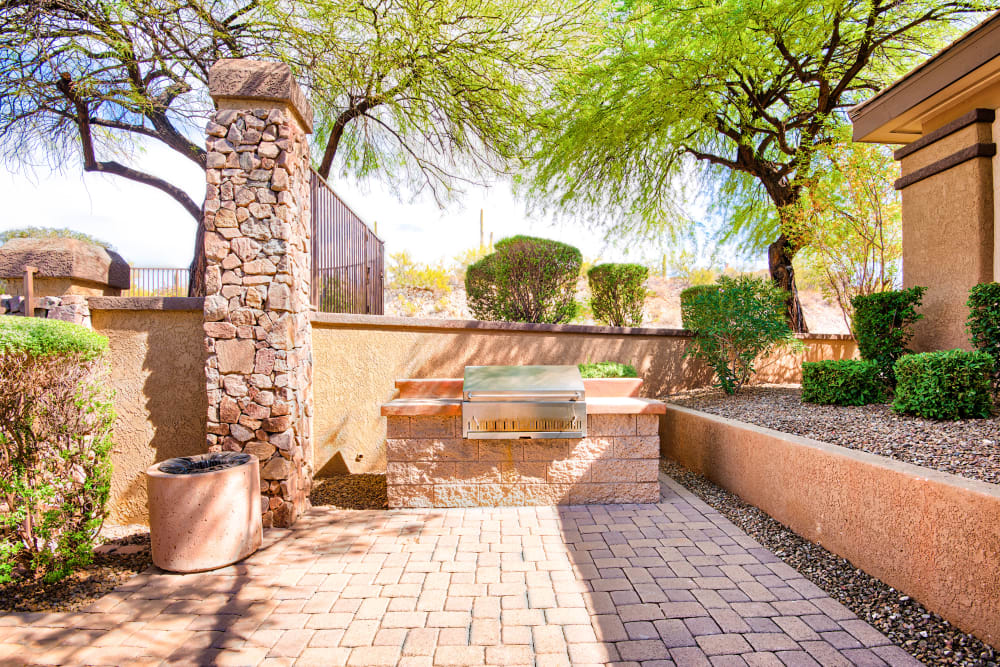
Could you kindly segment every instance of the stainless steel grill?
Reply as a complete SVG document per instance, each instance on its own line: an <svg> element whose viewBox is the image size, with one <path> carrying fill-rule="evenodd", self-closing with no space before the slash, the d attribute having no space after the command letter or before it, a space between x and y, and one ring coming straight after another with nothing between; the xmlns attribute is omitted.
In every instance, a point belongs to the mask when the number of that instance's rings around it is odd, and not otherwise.
<svg viewBox="0 0 1000 667"><path fill-rule="evenodd" d="M463 437L477 439L554 438L581 438L586 436L586 405L583 381L576 366L537 366L467 366L464 375L462 411Z"/></svg>

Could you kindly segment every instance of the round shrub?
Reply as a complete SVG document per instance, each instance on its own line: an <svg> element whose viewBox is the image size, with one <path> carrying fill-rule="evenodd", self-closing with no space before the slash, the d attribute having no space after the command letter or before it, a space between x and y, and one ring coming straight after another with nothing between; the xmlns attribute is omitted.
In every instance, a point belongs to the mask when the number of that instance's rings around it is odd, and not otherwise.
<svg viewBox="0 0 1000 667"><path fill-rule="evenodd" d="M577 282L583 257L577 248L557 241L526 236L513 236L496 242L495 251L468 267L465 281L469 308L477 319L493 321L513 321L539 323L562 323L573 319L577 308L575 300Z"/></svg>
<svg viewBox="0 0 1000 667"><path fill-rule="evenodd" d="M22 566L52 582L91 560L93 542L102 523L110 489L111 467L111 434L114 417L110 393L104 383L107 369L103 356L108 340L84 327L60 321L0 315L0 503L7 509L0 517L0 582L9 581L16 567Z"/></svg>
<svg viewBox="0 0 1000 667"><path fill-rule="evenodd" d="M770 281L746 276L736 278L720 277L715 289L700 291L682 305L682 311L686 327L695 333L684 355L702 360L715 371L718 385L728 394L735 394L752 376L756 360L768 353L780 344L795 344L795 339L786 321L785 312L786 293Z"/></svg>
<svg viewBox="0 0 1000 667"><path fill-rule="evenodd" d="M985 418L991 415L992 401L989 375L993 367L993 359L987 353L956 349L908 355L901 358L895 363L896 389L892 407L894 411L934 419L947 419L954 420L967 417Z"/></svg>
<svg viewBox="0 0 1000 667"><path fill-rule="evenodd" d="M967 326L970 336L970 341L976 349L989 355L993 360L991 377L994 395L1000 387L1000 283L992 282L977 285L971 288L967 304L969 311Z"/></svg>
<svg viewBox="0 0 1000 667"><path fill-rule="evenodd" d="M681 309L682 323L683 328L691 330L690 322L685 318L686 305L692 303L697 296L706 293L717 292L719 288L718 284L712 284L691 286L681 291L679 296Z"/></svg>
<svg viewBox="0 0 1000 667"><path fill-rule="evenodd" d="M875 363L870 361L852 360L827 360L816 362L803 362L802 367L802 400L809 403L859 406L884 401L886 397L886 387L881 378L880 367Z"/></svg>
<svg viewBox="0 0 1000 667"><path fill-rule="evenodd" d="M907 346L913 335L913 323L924 317L915 310L921 303L926 287L916 286L908 289L854 296L850 301L854 310L853 328L860 354L863 359L877 363L883 378L891 387L895 384L893 368L895 362L908 352Z"/></svg>
<svg viewBox="0 0 1000 667"><path fill-rule="evenodd" d="M646 289L645 285L649 272L648 267L638 264L625 264L607 263L594 266L587 273L591 294L591 307L596 320L614 326L639 326L642 322Z"/></svg>

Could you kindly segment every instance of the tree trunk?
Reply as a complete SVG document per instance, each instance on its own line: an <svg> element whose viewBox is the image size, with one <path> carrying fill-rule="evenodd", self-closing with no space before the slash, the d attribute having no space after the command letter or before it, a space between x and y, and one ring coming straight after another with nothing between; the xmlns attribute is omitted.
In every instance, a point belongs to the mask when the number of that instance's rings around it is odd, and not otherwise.
<svg viewBox="0 0 1000 667"><path fill-rule="evenodd" d="M781 235L777 240L768 247L768 256L769 272L772 279L777 285L788 292L787 307L787 316L789 324L793 331L797 333L807 333L808 329L797 290L793 265L794 250L791 244L785 236Z"/></svg>
<svg viewBox="0 0 1000 667"><path fill-rule="evenodd" d="M201 297L206 296L206 257L204 247L205 229L203 220L198 220L193 259L189 267L189 285L188 296L195 297Z"/></svg>

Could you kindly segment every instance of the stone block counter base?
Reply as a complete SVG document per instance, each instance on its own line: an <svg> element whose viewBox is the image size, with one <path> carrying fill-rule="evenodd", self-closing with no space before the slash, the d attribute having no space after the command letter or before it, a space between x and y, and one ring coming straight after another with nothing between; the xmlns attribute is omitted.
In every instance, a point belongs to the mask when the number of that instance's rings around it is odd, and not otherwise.
<svg viewBox="0 0 1000 667"><path fill-rule="evenodd" d="M427 393L449 394L460 393L461 380L400 381L401 398L384 405L382 411L387 418L387 488L389 508L507 506L578 504L652 503L658 500L659 415L666 407L660 402L624 396L607 396L607 387L599 388L587 380L587 395L602 394L599 398L588 398L588 426L586 439L463 439L460 397L430 398Z"/></svg>

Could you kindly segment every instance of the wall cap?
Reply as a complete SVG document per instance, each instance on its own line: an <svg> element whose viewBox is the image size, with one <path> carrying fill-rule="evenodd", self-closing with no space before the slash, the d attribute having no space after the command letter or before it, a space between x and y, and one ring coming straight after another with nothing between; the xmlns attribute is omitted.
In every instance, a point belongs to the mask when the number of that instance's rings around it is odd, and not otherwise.
<svg viewBox="0 0 1000 667"><path fill-rule="evenodd" d="M87 302L91 311L98 310L120 310L143 311L151 310L170 311L203 311L204 297L90 297Z"/></svg>
<svg viewBox="0 0 1000 667"><path fill-rule="evenodd" d="M313 128L313 112L302 90L294 78L288 64L248 59L220 59L213 64L209 73L209 92L218 107L220 100L246 100L249 104L254 100L262 100L282 103L289 106L302 123L306 131L311 133Z"/></svg>
<svg viewBox="0 0 1000 667"><path fill-rule="evenodd" d="M314 312L311 317L314 324L338 327L354 327L384 329L441 329L475 331L506 331L532 333L557 333L620 336L624 335L641 336L656 336L690 338L694 334L684 329L649 327L617 327L594 325L527 323L515 322L496 322L473 320L394 317L389 316ZM836 334L808 333L795 335L799 340L854 340L849 334Z"/></svg>

